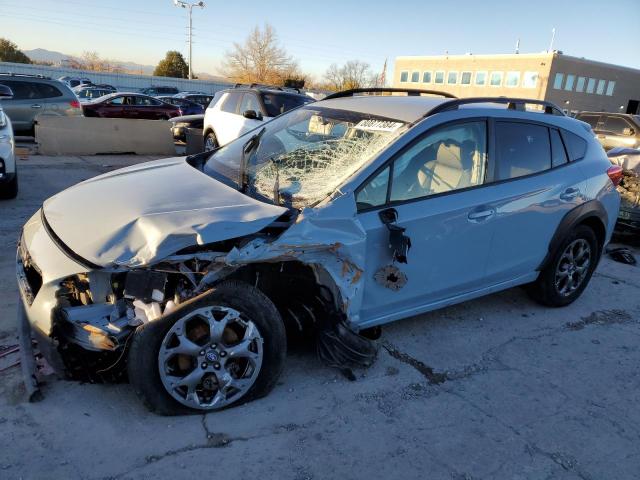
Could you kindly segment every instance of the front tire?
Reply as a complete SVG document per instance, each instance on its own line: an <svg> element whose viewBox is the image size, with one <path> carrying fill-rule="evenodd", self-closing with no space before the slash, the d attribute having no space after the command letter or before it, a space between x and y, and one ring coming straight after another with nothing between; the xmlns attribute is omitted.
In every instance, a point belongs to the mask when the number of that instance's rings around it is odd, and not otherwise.
<svg viewBox="0 0 640 480"><path fill-rule="evenodd" d="M219 147L219 145L216 136L213 132L209 132L206 136L204 140L204 151L206 152L214 150Z"/></svg>
<svg viewBox="0 0 640 480"><path fill-rule="evenodd" d="M17 171L15 175L11 181L5 184L0 185L0 199L13 199L17 197L18 191L18 176Z"/></svg>
<svg viewBox="0 0 640 480"><path fill-rule="evenodd" d="M212 411L247 402L266 395L275 385L283 368L286 355L286 336L283 321L273 303L259 289L240 281L226 281L212 291L190 300L165 316L140 326L134 333L128 358L128 373L130 381L138 395L150 410L162 415L168 415Z"/></svg>
<svg viewBox="0 0 640 480"><path fill-rule="evenodd" d="M528 291L531 297L539 303L552 307L562 307L570 304L580 297L587 285L598 263L601 253L597 238L593 230L585 225L579 225L568 235L555 251L551 259L541 271L537 280L529 286Z"/></svg>

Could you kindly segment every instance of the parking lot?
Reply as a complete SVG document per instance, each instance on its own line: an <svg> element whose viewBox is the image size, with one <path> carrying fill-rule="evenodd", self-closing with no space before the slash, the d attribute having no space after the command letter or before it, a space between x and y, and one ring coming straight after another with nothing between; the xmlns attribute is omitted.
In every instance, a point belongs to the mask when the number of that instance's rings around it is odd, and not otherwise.
<svg viewBox="0 0 640 480"><path fill-rule="evenodd" d="M486 479L491 478L632 479L640 472L640 372L640 269L603 258L583 297L564 309L546 309L532 302L520 287L384 327L377 362L353 382L318 362L313 351L291 351L280 383L268 397L243 406L205 415L162 417L148 413L128 385L102 385L74 383L49 377L44 388L44 401L26 404L18 367L0 373L0 478L175 478L204 476L229 479L258 477L287 479L378 478ZM46 198L79 181L119 167L151 159L138 156L48 157L23 154L18 161L21 185L18 199L0 203L0 285L3 301L0 307L0 345L16 344L15 309L18 296L14 272L15 247L20 228Z"/></svg>

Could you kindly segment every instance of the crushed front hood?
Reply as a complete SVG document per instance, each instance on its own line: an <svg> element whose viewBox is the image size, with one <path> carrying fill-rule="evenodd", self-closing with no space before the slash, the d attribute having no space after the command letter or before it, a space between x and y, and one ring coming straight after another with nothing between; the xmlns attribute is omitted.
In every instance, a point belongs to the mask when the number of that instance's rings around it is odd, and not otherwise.
<svg viewBox="0 0 640 480"><path fill-rule="evenodd" d="M181 157L140 164L105 174L78 184L48 199L43 205L44 215L50 227L63 243L77 254L92 263L103 266L112 265L138 266L153 263L186 247L205 244L252 234L262 229L285 212L285 208L260 202L231 188L193 168Z"/></svg>

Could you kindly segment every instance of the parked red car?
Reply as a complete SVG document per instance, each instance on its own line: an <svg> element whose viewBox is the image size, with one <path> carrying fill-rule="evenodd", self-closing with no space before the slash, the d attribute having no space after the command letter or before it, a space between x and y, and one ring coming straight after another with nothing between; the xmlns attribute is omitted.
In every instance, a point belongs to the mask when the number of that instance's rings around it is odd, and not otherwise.
<svg viewBox="0 0 640 480"><path fill-rule="evenodd" d="M143 119L166 120L183 114L180 108L166 103L146 95L133 93L125 93L119 92L98 98L94 101L88 102L82 105L83 112L86 117L120 118Z"/></svg>

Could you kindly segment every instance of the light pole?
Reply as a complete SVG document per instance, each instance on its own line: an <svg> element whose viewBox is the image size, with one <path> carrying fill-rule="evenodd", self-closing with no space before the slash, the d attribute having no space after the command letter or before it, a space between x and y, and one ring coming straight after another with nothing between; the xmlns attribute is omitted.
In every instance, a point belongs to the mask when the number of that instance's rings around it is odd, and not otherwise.
<svg viewBox="0 0 640 480"><path fill-rule="evenodd" d="M189 52L188 63L189 71L188 78L192 80L192 16L192 11L193 7L197 7L204 8L206 4L202 1L195 3L189 3L185 1L181 0L174 0L174 5L178 7L188 8L189 12L188 34Z"/></svg>

